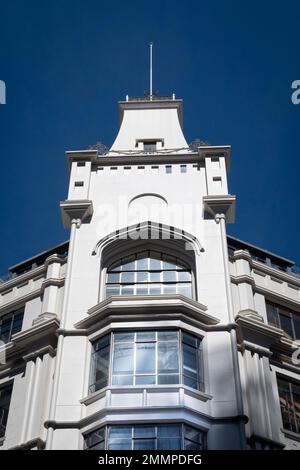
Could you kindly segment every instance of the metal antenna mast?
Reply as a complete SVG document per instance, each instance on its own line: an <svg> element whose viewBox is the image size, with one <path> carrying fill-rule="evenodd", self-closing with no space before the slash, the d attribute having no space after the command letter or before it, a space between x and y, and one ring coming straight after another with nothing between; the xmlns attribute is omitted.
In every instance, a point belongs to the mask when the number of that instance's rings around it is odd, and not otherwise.
<svg viewBox="0 0 300 470"><path fill-rule="evenodd" d="M150 42L150 100L152 100L153 93L152 82L152 56L153 42Z"/></svg>

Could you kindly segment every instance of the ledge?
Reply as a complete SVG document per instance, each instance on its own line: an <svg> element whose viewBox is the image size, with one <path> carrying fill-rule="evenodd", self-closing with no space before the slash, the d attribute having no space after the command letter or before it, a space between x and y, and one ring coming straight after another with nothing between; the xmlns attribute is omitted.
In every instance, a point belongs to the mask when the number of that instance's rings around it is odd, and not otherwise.
<svg viewBox="0 0 300 470"><path fill-rule="evenodd" d="M101 398L105 396L107 391L113 392L113 391L121 393L136 393L140 391L153 392L169 393L171 391L176 391L183 390L188 395L195 397L200 400L205 402L212 399L212 395L207 394L199 390L193 389L182 384L173 384L169 385L152 385L144 386L146 385L136 386L109 386L95 392L87 396L80 400L80 403L84 404L87 406L93 403Z"/></svg>
<svg viewBox="0 0 300 470"><path fill-rule="evenodd" d="M168 319L176 320L181 319L186 319L198 326L207 327L215 325L219 323L218 319L206 313L207 307L193 300L178 294L172 295L146 296L111 296L88 310L88 316L74 325L76 329L87 329L92 332L95 329L99 329L99 323L106 324L112 320L125 321Z"/></svg>

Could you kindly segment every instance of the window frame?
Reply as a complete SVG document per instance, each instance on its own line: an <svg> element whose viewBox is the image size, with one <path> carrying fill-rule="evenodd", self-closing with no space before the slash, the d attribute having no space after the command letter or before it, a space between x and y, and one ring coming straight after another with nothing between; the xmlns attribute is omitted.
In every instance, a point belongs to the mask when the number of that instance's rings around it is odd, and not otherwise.
<svg viewBox="0 0 300 470"><path fill-rule="evenodd" d="M10 394L8 406L7 411L5 426L2 423L3 418L5 414L5 408L0 408L0 443L5 439L7 427L7 423L8 421L10 408L13 390L13 380L11 380L3 384L2 382L0 385L0 392L6 389L10 389ZM1 428L5 429L4 430L3 434L1 436ZM1 398L1 392L0 394L0 400Z"/></svg>
<svg viewBox="0 0 300 470"><path fill-rule="evenodd" d="M170 328L164 329L149 329L145 330L135 329L113 330L96 338L91 341L90 370L88 386L88 395L102 390L107 387L114 388L119 388L134 387L138 388L145 387L157 387L180 386L184 386L196 391L201 392L205 392L205 377L203 337L190 332L181 328ZM133 344L133 369L131 374L122 374L132 379L132 384L113 384L113 365L115 350L115 344L114 335L120 333L130 333L134 334L134 339L130 344ZM177 340L169 342L177 344L178 369L178 373L158 373L158 353L159 343L166 343L169 341L158 341L158 335L161 332L177 332ZM106 385L97 388L98 382L95 381L96 376L94 367L95 361L92 357L97 354L94 350L94 344L109 336L109 358L108 371ZM197 362L196 379L197 387L193 387L185 383L185 379L187 376L184 372L184 343L183 339L184 335L188 335L195 339L199 343L197 348L195 348L197 356ZM147 373L137 373L136 368L137 344L143 344L146 343L155 343L155 371L153 374ZM144 332L151 332L155 333L155 340L148 341L136 341L137 333L142 333ZM172 383L158 383L159 377L169 375L178 376L178 382ZM154 376L155 383L136 384L136 378ZM121 344L127 344L129 343L124 342Z"/></svg>
<svg viewBox="0 0 300 470"><path fill-rule="evenodd" d="M163 292L164 287L168 285L175 286L175 290L180 285L189 287L190 289L191 296L185 296L193 300L197 300L197 295L195 269L194 261L185 259L184 255L181 257L177 252L173 252L170 250L165 250L164 247L160 246L147 245L131 251L123 251L107 260L106 264L102 267L99 288L99 296L100 300L104 300L114 295L118 296L118 297L142 295L175 295L172 293L168 294ZM141 270L135 269L123 271L135 273L134 274L134 281L126 283L133 288L133 293L123 294L115 294L107 295L106 291L107 285L114 284L120 288L123 283L119 281L114 283L107 283L108 274L113 274L111 270L115 263L120 262L120 268L123 260L127 258L134 257L135 262L140 254L147 252L148 259L157 259L155 258L151 258L151 252L153 252L160 255L161 267L160 269L150 269L149 265L147 269ZM190 280L182 281L178 279L178 273L175 281L168 281L163 278L165 272L171 272L169 271L184 272L189 272ZM160 290L160 294L139 294L136 288L144 285L148 290L151 285L154 287L157 286ZM163 264L163 257L169 257L174 259L176 264L182 268L164 269ZM158 271L160 275L160 279L156 282L150 281L149 273ZM148 281L137 281L137 273L139 272L147 273L148 277ZM121 269L115 273L121 274L123 272Z"/></svg>
<svg viewBox="0 0 300 470"><path fill-rule="evenodd" d="M282 329L285 333L289 337L294 341L300 340L296 335L296 331L294 323L294 317L298 317L298 321L300 322L300 313L292 310L288 308L274 302L267 300L265 301L266 307L266 313L267 323L278 328ZM292 338L286 329L282 328L282 316L289 318L291 323L292 333ZM273 307L276 317L276 323L271 322L269 318L270 314L268 312L268 306Z"/></svg>
<svg viewBox="0 0 300 470"><path fill-rule="evenodd" d="M300 389L300 382L295 379L280 374L276 374L277 386L279 401L280 413L282 421L283 430L286 431L294 433L300 435L300 418L299 420L299 424L298 424L296 416L294 396L292 386L293 384L299 387ZM292 404L292 408L293 422L290 427L286 427L284 421L281 404L280 399L279 383L280 381L285 383L288 387L289 393L289 399ZM291 429L291 426L294 426L296 430Z"/></svg>
<svg viewBox="0 0 300 470"><path fill-rule="evenodd" d="M197 450L201 451L207 449L207 431L195 426L194 423L190 424L179 422L167 422L153 423L149 422L141 423L122 423L118 423L108 424L99 427L83 435L84 441L84 449L89 451L94 449L100 443L104 442L104 450L109 450L109 432L111 428L122 427L130 429L131 449L126 450L138 450L134 448L135 442L148 439L154 442L154 450L189 450L185 447L187 441L194 443L198 441L194 441L186 437L188 430L192 429L198 432L202 435L201 442ZM159 428L166 426L173 427L177 426L180 431L178 439L180 442L180 449L159 449L158 443L161 436L159 436ZM97 442L92 446L86 446L87 437L104 428L104 440ZM135 437L135 430L139 427L145 427L154 428L154 437ZM139 449L145 451L150 449ZM117 451L122 449L113 449ZM95 449L99 451L103 449Z"/></svg>
<svg viewBox="0 0 300 470"><path fill-rule="evenodd" d="M24 319L24 307L15 310L4 315L0 317L0 343L1 341L5 344L7 344L12 341L12 336L17 333L21 331L22 331ZM11 320L8 337L7 341L3 341L2 330L2 326L3 320ZM21 322L21 326L18 330L13 332L13 328L15 319L17 315L19 315L22 314Z"/></svg>

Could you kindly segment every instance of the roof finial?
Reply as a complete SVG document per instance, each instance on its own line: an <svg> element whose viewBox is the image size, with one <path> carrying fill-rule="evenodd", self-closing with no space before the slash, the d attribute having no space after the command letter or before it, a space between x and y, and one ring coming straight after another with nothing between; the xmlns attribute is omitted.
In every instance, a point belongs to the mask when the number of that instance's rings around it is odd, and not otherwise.
<svg viewBox="0 0 300 470"><path fill-rule="evenodd" d="M150 42L150 94L149 92L150 96L150 100L152 100L153 93L152 84L152 54L153 42Z"/></svg>

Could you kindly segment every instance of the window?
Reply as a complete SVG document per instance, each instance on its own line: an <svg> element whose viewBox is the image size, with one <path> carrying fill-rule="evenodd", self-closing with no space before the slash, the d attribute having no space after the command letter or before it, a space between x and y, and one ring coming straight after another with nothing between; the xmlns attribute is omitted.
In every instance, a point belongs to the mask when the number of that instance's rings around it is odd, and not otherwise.
<svg viewBox="0 0 300 470"><path fill-rule="evenodd" d="M187 173L187 165L180 165L180 169L181 173Z"/></svg>
<svg viewBox="0 0 300 470"><path fill-rule="evenodd" d="M173 256L169 256L159 252L148 250L122 259L108 268L106 282L106 297L114 295L149 295L172 294L181 294L186 296L192 298L192 282L191 269L183 262Z"/></svg>
<svg viewBox="0 0 300 470"><path fill-rule="evenodd" d="M170 165L166 165L165 168L167 174L171 174L172 172L172 166Z"/></svg>
<svg viewBox="0 0 300 470"><path fill-rule="evenodd" d="M184 384L194 389L203 390L203 374L202 361L201 340L193 335L182 331L173 330L169 331L163 330L159 331L140 331L136 332L128 331L112 333L101 338L93 343L90 394L110 384L114 386L145 385Z"/></svg>
<svg viewBox="0 0 300 470"><path fill-rule="evenodd" d="M300 434L300 385L295 382L291 382L278 376L277 380L281 411L284 429Z"/></svg>
<svg viewBox="0 0 300 470"><path fill-rule="evenodd" d="M291 339L296 340L300 340L300 314L297 313L285 308L270 302L266 302L267 315L268 323L282 329Z"/></svg>
<svg viewBox="0 0 300 470"><path fill-rule="evenodd" d="M20 331L21 331L23 319L24 312L23 310L20 310L13 312L0 318L0 339L3 343L7 343L11 341L11 339L12 335Z"/></svg>
<svg viewBox="0 0 300 470"><path fill-rule="evenodd" d="M8 416L11 397L12 389L12 384L10 384L0 388L0 438L3 438L5 435L6 428Z"/></svg>
<svg viewBox="0 0 300 470"><path fill-rule="evenodd" d="M174 423L172 424L160 424L116 425L103 427L86 435L85 438L85 448L91 450L186 450L202 450L206 448L206 434L202 431L193 427L183 424Z"/></svg>
<svg viewBox="0 0 300 470"><path fill-rule="evenodd" d="M157 142L155 141L147 141L143 142L143 150L147 152L152 152L156 151Z"/></svg>

